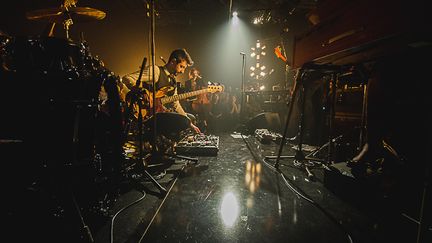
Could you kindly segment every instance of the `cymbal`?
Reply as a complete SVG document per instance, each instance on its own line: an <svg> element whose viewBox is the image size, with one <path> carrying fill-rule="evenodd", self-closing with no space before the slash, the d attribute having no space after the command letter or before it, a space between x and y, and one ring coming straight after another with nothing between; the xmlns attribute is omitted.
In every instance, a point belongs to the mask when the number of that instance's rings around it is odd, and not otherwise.
<svg viewBox="0 0 432 243"><path fill-rule="evenodd" d="M74 21L79 22L87 22L95 20L100 20L106 17L106 13L100 10L88 7L70 7L68 8L62 7L58 8L52 8L36 10L30 11L26 13L26 18L30 20L39 20L48 22L53 23L62 23L66 20L70 18Z"/></svg>

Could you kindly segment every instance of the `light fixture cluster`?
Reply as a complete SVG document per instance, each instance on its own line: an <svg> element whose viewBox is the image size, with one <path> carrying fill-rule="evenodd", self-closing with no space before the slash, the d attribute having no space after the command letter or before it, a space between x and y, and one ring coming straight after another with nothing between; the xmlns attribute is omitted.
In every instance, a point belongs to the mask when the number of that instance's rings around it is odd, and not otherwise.
<svg viewBox="0 0 432 243"><path fill-rule="evenodd" d="M260 10L262 11L258 11L255 16L252 20L252 23L256 25L261 25L265 23L268 23L272 21L272 15L271 11L265 10Z"/></svg>
<svg viewBox="0 0 432 243"><path fill-rule="evenodd" d="M264 78L267 74L266 70L266 66L261 64L262 57L266 55L265 48L266 50L266 45L262 44L261 44L260 40L257 40L255 46L251 48L251 52L250 56L255 60L254 64L250 68L250 77L251 77L257 80Z"/></svg>

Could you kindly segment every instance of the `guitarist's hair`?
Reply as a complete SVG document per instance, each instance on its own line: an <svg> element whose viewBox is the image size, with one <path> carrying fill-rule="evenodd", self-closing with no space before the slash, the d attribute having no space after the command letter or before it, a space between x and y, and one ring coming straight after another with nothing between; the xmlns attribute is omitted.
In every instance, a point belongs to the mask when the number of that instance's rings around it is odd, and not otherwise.
<svg viewBox="0 0 432 243"><path fill-rule="evenodd" d="M176 63L180 63L181 61L186 60L187 64L190 66L192 66L194 63L188 52L187 53L186 49L182 48L183 49L177 49L171 52L168 62L168 63L172 61L176 61Z"/></svg>

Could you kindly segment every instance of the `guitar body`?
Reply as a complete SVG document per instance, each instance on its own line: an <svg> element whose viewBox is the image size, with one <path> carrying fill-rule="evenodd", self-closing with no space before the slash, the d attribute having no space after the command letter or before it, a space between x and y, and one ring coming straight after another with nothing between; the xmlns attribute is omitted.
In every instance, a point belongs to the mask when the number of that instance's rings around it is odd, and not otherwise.
<svg viewBox="0 0 432 243"><path fill-rule="evenodd" d="M148 90L145 89L139 96L140 96L139 101L134 103L132 106L132 111L131 111L136 119L140 118L139 117L139 107L141 104L141 117L145 120L149 118L153 115L153 104L155 104L156 113L161 112L166 112L170 111L166 109L163 105L161 101L161 98L166 96L165 94L166 92L162 90L158 91L157 92L155 98L156 96L156 100L157 101L153 102L153 93ZM130 101L131 103L133 97L131 97L129 93L126 97L126 103L129 108L130 106ZM137 102L142 102L140 103Z"/></svg>

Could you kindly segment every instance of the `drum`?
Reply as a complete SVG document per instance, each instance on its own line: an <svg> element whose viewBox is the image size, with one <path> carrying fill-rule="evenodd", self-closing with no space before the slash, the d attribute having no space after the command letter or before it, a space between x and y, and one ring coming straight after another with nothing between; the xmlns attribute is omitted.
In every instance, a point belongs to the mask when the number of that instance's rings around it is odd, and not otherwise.
<svg viewBox="0 0 432 243"><path fill-rule="evenodd" d="M6 65L9 70L20 71L31 69L45 71L59 70L64 71L73 68L82 69L84 65L85 51L82 45L65 39L53 37L31 37L20 36L16 37L13 37L7 45L5 49L6 55Z"/></svg>
<svg viewBox="0 0 432 243"><path fill-rule="evenodd" d="M53 38L31 38L15 37L4 46L2 55L3 67L0 71L0 84L5 92L0 98L0 108L4 114L2 119L7 124L0 129L0 138L24 141L28 153L32 154L32 164L41 167L61 167L65 165L82 166L94 165L94 161L102 162L106 164L118 163L122 152L121 135L122 128L119 95L117 87L118 78L85 52L81 45L63 39Z"/></svg>

